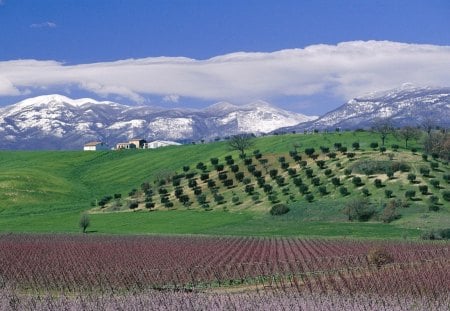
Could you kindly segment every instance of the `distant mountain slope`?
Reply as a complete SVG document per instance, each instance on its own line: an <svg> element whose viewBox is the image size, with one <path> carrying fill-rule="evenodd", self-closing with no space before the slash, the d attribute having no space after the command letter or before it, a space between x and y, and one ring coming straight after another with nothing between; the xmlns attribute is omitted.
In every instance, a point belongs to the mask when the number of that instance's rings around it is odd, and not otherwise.
<svg viewBox="0 0 450 311"><path fill-rule="evenodd" d="M383 92L377 92L361 97L355 98L338 108L311 122L304 123L291 127L286 127L276 131L299 131L317 129L330 129L341 128L346 129L367 128L371 126L372 121L376 118L391 118L395 126L414 125L418 125L426 118L432 118L436 125L446 126L450 125L450 87L439 88L425 87L414 87L410 85L404 85L403 87Z"/></svg>
<svg viewBox="0 0 450 311"><path fill-rule="evenodd" d="M276 108L265 102L257 101L245 106L235 106L229 103L219 103L202 110L176 109L164 109L145 106L137 107L128 106L108 101L97 101L89 98L73 99L60 95L48 95L28 99L0 110L0 148L5 149L80 149L85 142L92 140L100 140L113 145L120 141L125 141L134 137L141 137L148 140L168 140L187 141L226 136L244 132L249 133L267 133L285 125L293 125L317 118L295 113Z"/></svg>

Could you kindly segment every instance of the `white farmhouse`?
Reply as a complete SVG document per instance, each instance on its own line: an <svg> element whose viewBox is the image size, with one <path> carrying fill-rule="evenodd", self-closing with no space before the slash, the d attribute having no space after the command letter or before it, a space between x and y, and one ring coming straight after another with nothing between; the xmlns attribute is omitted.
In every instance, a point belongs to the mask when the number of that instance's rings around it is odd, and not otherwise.
<svg viewBox="0 0 450 311"><path fill-rule="evenodd" d="M96 141L92 142L89 142L84 145L84 151L93 151L104 150L108 150L108 146L105 143L101 142Z"/></svg>

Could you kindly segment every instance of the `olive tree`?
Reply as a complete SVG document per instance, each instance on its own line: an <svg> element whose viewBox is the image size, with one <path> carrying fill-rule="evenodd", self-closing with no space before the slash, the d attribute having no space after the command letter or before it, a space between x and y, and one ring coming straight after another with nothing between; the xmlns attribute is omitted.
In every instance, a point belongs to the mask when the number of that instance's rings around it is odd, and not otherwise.
<svg viewBox="0 0 450 311"><path fill-rule="evenodd" d="M253 136L249 134L240 134L232 136L228 142L228 144L231 150L236 150L240 152L240 156L241 158L245 158L245 150L249 149L250 148L254 145Z"/></svg>

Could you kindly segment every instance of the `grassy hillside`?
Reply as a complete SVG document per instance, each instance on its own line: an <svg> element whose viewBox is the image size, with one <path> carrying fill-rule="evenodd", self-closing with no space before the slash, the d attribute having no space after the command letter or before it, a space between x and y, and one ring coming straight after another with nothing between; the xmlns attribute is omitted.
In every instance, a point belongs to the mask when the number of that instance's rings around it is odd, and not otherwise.
<svg viewBox="0 0 450 311"><path fill-rule="evenodd" d="M272 187L272 193L266 192L257 185L257 181L235 151L230 151L224 142L147 150L95 152L0 152L0 231L58 232L77 232L80 213L91 210L91 230L100 233L145 233L266 235L270 234L291 235L384 237L418 236L423 229L448 226L450 219L449 205L441 195L449 185L443 177L450 172L447 164L440 161L423 160L419 150L416 154L401 148L396 153L389 149L392 144L404 145L390 136L386 144L388 150L383 154L370 148L370 142L379 141L379 136L365 132L300 135L284 135L258 138L249 153L255 166ZM397 208L402 217L387 225L375 219L367 223L349 222L342 210L349 200L365 196L363 188L370 192L368 198L379 214L387 201L385 189L392 189L394 198L403 199L406 190L417 190L413 200L408 200L408 208ZM383 173L363 174L357 164L364 161L405 162L410 168L408 172L397 171L391 180ZM183 177L180 183L191 204L182 204L175 194L175 187L172 183L173 175L194 173L198 186L206 197L208 208L198 202L194 187L189 187L189 178ZM246 185L236 179L225 159L228 155L259 194L259 200L245 192ZM220 204L214 200L214 195L200 179L201 173L208 173L208 178L215 181L218 193L224 197ZM224 186L214 165L210 163L210 158L217 158L228 178L233 180L233 186ZM269 208L278 201L289 206L291 211L285 215L274 217L269 214ZM112 208L113 200L103 209L95 205L104 197L121 194L121 207ZM156 205L151 209L145 209L145 196L140 185L147 181L153 192L151 201ZM161 186L165 187L174 206L169 209L162 203L158 191ZM433 194L438 197L439 212L428 211L429 199ZM431 177L426 177L419 171L423 167L429 167L432 162L438 163L438 167L430 172ZM294 183L296 177L309 187L307 193L302 194ZM281 167L279 157L284 157L290 168L296 168L295 176ZM301 166L289 152L296 149L307 166ZM314 186L305 171L312 168L314 178L319 178L319 186ZM319 149L324 145L337 155L333 160ZM269 170L277 169L277 175L285 178L282 183L270 177ZM257 149L268 162L262 165L252 153ZM318 158L314 160L305 154L305 148L314 148ZM347 152L333 151L336 142L347 148ZM132 212L128 207L130 201L138 202L138 208ZM419 185L428 185L428 191L423 195L419 190ZM341 180L340 186L334 186L331 181L334 176ZM352 151L353 142L359 142L361 150ZM416 179L413 184L407 179L409 174L416 174ZM353 177L360 177L363 185L355 185ZM316 160L325 161L323 170L318 167ZM203 170L195 168L202 161L207 167ZM342 195L340 189L346 187L350 194ZM381 188L374 184L374 179L381 179ZM439 180L439 186L433 186L432 180ZM131 189L136 189L137 193L129 197ZM326 188L326 195L319 190L321 186ZM183 173L183 166L189 166L189 170ZM349 152L355 154L353 158L346 156ZM388 156L389 152L393 154L392 160ZM412 148L420 147L411 143ZM166 180L165 186L159 181ZM332 173L325 173L328 168Z"/></svg>

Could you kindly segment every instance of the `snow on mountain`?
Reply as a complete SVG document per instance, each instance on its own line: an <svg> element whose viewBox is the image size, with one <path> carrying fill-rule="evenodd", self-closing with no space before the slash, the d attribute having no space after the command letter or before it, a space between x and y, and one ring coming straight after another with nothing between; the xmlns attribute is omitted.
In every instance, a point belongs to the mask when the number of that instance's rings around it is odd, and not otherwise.
<svg viewBox="0 0 450 311"><path fill-rule="evenodd" d="M375 118L390 118L396 127L407 125L417 126L426 118L431 118L438 125L446 126L450 125L450 87L416 87L410 84L406 84L399 88L380 92L375 92L359 97L352 99L340 107L326 114L314 121L280 129L277 131L299 131L317 129L330 129L341 128L346 129L369 128Z"/></svg>
<svg viewBox="0 0 450 311"><path fill-rule="evenodd" d="M0 148L5 149L81 149L84 143L91 140L98 140L106 142L111 145L135 137L154 140L166 140L189 141L203 139L208 140L218 136L222 137L244 132L249 133L267 133L282 126L298 124L300 122L309 121L315 118L275 108L266 102L258 101L245 106L238 106L225 102L217 103L203 110L173 109L167 109L144 106L138 107L133 107L107 101L97 101L89 98L73 99L60 95L55 94L26 99L16 104L0 109Z"/></svg>

